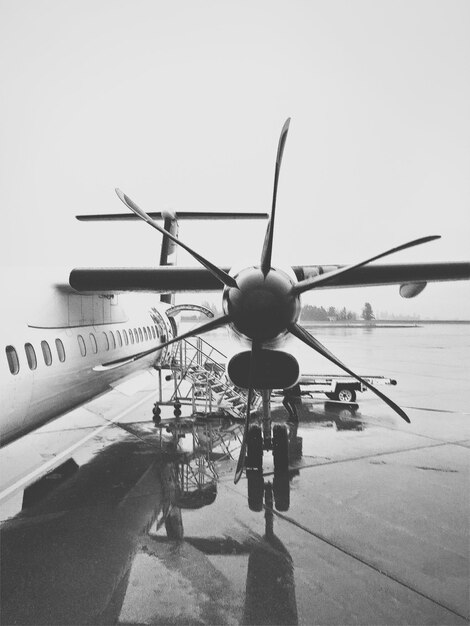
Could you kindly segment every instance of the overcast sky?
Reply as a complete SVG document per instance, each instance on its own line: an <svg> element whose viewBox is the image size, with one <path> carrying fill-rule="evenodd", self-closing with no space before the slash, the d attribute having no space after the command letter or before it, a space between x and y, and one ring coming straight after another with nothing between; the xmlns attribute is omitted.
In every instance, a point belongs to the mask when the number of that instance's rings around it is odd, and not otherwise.
<svg viewBox="0 0 470 626"><path fill-rule="evenodd" d="M1 265L63 265L65 277L73 266L143 266L157 262L161 237L145 224L82 224L73 219L76 213L126 211L113 192L118 185L146 210L270 210L277 139L286 117L292 116L280 180L273 260L278 264L351 263L419 236L441 234L442 240L394 256L393 261L458 261L470 259L470 5L469 1L258 1L53 0L0 0L0 133ZM359 311L366 299L378 310L425 316L470 318L470 289L467 282L450 285L431 285L415 300L401 300L396 287L317 292L304 295L303 302L347 307ZM183 224L180 237L216 263L243 265L258 261L266 226L262 223ZM182 252L179 264L195 264Z"/></svg>

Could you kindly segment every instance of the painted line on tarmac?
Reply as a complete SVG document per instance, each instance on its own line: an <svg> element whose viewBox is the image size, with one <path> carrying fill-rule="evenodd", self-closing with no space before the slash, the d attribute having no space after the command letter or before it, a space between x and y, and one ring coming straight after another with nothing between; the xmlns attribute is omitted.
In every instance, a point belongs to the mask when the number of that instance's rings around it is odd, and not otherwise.
<svg viewBox="0 0 470 626"><path fill-rule="evenodd" d="M335 459L326 460L314 463L296 466L292 465L289 465L289 471L296 470L302 471L306 469L310 469L332 465L359 461L368 460L383 456L394 455L426 449L441 447L455 443L453 442L437 442L433 444L415 446L408 448L403 448L390 450L379 452L372 452L364 455ZM262 473L264 477L274 476L275 472L270 470L269 472ZM313 458L310 454L308 458Z"/></svg>
<svg viewBox="0 0 470 626"><path fill-rule="evenodd" d="M415 410L424 411L453 414L462 415L470 415L470 413L466 412L452 410L440 409L426 407L404 406L402 407L404 408L411 409Z"/></svg>
<svg viewBox="0 0 470 626"><path fill-rule="evenodd" d="M292 518L273 509L270 509L277 517L295 526L333 548L350 557L369 568L391 580L397 584L420 596L445 610L446 610L464 620L468 620L468 617L463 615L454 609L444 604L396 577L370 562L337 544L333 541L322 535L310 529ZM262 508L266 509L266 505Z"/></svg>
<svg viewBox="0 0 470 626"><path fill-rule="evenodd" d="M153 391L140 400L135 404L129 407L110 420L106 420L105 424L99 427L60 453L50 460L43 464L15 482L0 493L0 501L11 495L16 491L25 487L41 475L59 465L62 460L71 455L71 453L88 441L106 429L115 424L124 417L129 413L137 408L155 395L155 391Z"/></svg>

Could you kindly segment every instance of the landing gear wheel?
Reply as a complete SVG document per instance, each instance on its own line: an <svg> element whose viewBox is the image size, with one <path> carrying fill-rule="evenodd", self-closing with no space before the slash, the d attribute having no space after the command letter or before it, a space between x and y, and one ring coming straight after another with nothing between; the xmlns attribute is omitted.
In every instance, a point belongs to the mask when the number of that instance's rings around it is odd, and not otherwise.
<svg viewBox="0 0 470 626"><path fill-rule="evenodd" d="M289 509L290 501L290 487L289 472L280 472L278 471L274 473L273 487L274 501L276 510L283 512L287 511Z"/></svg>
<svg viewBox="0 0 470 626"><path fill-rule="evenodd" d="M337 393L337 398L339 401L346 402L354 402L356 399L356 394L355 390L348 388L342 388L344 389L340 389Z"/></svg>
<svg viewBox="0 0 470 626"><path fill-rule="evenodd" d="M252 470L261 471L263 466L263 445L261 429L259 425L252 425L249 429L247 437L247 445L246 468L248 470Z"/></svg>
<svg viewBox="0 0 470 626"><path fill-rule="evenodd" d="M284 425L276 424L273 429L273 451L274 467L275 471L287 471L289 465L288 444L288 435L286 427Z"/></svg>
<svg viewBox="0 0 470 626"><path fill-rule="evenodd" d="M248 502L250 510L257 512L261 511L263 507L264 483L263 475L261 471L248 470L246 473L248 484Z"/></svg>

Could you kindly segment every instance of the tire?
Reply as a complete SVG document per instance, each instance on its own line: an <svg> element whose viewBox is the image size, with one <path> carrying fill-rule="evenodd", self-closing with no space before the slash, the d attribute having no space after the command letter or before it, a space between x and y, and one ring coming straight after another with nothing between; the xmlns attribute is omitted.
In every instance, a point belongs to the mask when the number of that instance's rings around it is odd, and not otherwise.
<svg viewBox="0 0 470 626"><path fill-rule="evenodd" d="M246 473L248 485L248 502L250 510L257 512L261 511L263 507L264 485L264 479L261 471L248 470Z"/></svg>
<svg viewBox="0 0 470 626"><path fill-rule="evenodd" d="M288 435L286 427L277 423L273 429L273 453L274 467L275 471L287 471L289 465L288 442Z"/></svg>
<svg viewBox="0 0 470 626"><path fill-rule="evenodd" d="M354 389L348 388L341 388L337 391L336 395L338 400L342 402L355 402L356 398L356 392Z"/></svg>
<svg viewBox="0 0 470 626"><path fill-rule="evenodd" d="M261 471L263 466L263 445L261 429L259 425L252 425L249 429L247 437L247 446L246 469L251 470Z"/></svg>
<svg viewBox="0 0 470 626"><path fill-rule="evenodd" d="M289 509L290 501L290 486L289 473L276 471L274 474L273 487L274 502L276 510L283 512L287 511Z"/></svg>

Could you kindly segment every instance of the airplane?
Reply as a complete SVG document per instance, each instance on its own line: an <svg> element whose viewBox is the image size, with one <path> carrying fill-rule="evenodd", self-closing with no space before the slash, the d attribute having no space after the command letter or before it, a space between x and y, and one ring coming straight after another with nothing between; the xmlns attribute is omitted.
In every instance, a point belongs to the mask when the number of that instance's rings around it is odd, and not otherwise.
<svg viewBox="0 0 470 626"><path fill-rule="evenodd" d="M288 467L288 433L284 426L277 424L272 429L269 411L269 390L295 385L300 375L298 362L293 355L280 349L288 335L293 335L362 383L409 423L407 414L390 399L344 364L304 328L298 324L301 293L315 289L375 285L399 284L402 297L413 297L419 294L429 281L463 280L470 278L470 262L387 265L368 265L373 261L440 237L428 236L401 245L349 266L295 266L282 269L271 266L277 192L281 163L290 122L288 118L282 129L277 149L272 206L259 264L239 271L218 267L184 243L178 236L176 215L147 213L118 188L115 193L133 214L86 215L76 217L83 221L133 219L141 219L163 235L161 262L158 268L77 268L71 271L68 284L55 286L54 320L32 321L18 330L8 329L11 334L4 342L6 357L1 366L3 416L1 425L3 445L68 410L103 392L111 382L164 359L165 348L181 340L227 325L238 335L251 343L251 350L239 352L228 362L227 373L233 384L249 391L242 444L235 477L237 483L245 469L258 470L262 469L263 450L272 450L275 468L282 470ZM210 291L221 288L224 314L188 332L178 335L175 327L156 306L143 306L130 317L119 300L128 298L126 308L135 295L126 292L172 293L179 292ZM182 247L204 267L188 268L174 266L168 261L176 246ZM254 388L263 392L263 429L256 423L250 426L251 404ZM221 214L201 214L199 219L222 218ZM251 214L235 214L237 218L250 218ZM164 228L154 219L164 217Z"/></svg>
<svg viewBox="0 0 470 626"><path fill-rule="evenodd" d="M462 280L470 278L470 263L409 263L398 265L369 265L375 261L396 253L441 238L436 235L422 237L397 246L366 259L346 266L295 266L287 268L275 268L271 264L277 193L281 163L290 123L289 117L283 126L278 143L271 210L259 264L238 271L217 266L156 223L154 219L117 187L116 192L119 198L134 215L187 251L203 268L162 267L154 269L77 268L71 272L69 282L78 292L135 291L192 291L222 289L223 314L188 332L172 337L157 348L151 347L132 358L138 361L175 342L225 326L251 344L251 349L236 353L227 364L227 375L235 386L249 390L242 444L234 481L241 479L244 469L262 471L263 451L272 449L275 469L286 471L288 464L288 434L285 426L277 424L272 429L269 410L270 390L290 387L297 383L300 375L298 362L293 355L280 349L286 338L292 335L360 382L409 423L409 417L396 403L348 367L317 339L298 323L301 308L300 299L302 293L317 289L359 286L399 284L401 296L407 298L418 296L430 281ZM263 428L257 423L250 424L253 389L263 391ZM116 367L127 360L122 358L109 358L103 367ZM120 219L114 214L108 219Z"/></svg>

